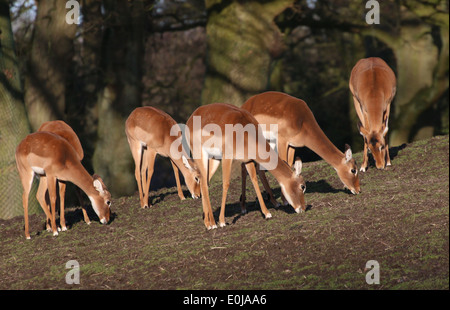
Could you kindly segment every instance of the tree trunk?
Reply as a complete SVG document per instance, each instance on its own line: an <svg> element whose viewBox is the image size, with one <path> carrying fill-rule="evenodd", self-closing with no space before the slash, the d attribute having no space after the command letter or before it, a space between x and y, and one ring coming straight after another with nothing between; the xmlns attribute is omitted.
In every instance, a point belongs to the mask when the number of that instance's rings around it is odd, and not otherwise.
<svg viewBox="0 0 450 310"><path fill-rule="evenodd" d="M72 75L68 74L72 67L73 51L73 42L77 28L75 24L68 24L65 19L67 11L65 7L66 2L58 0L48 0L44 1L36 1L38 9L34 27L33 39L30 56L27 66L27 72L25 80L25 100L32 131L37 130L43 122L58 119L64 119L66 104L66 79Z"/></svg>
<svg viewBox="0 0 450 310"><path fill-rule="evenodd" d="M98 139L93 159L93 164L95 172L102 176L113 195L121 196L133 194L136 189L136 184L134 176L134 164L125 134L124 124L129 115L141 102L141 84L142 72L144 21L144 6L142 1L136 1L129 3L119 0L104 1L106 13L106 29L104 33L104 54L102 55L105 85L100 92L98 106Z"/></svg>
<svg viewBox="0 0 450 310"><path fill-rule="evenodd" d="M241 106L249 96L267 89L270 81L272 61L280 56L285 46L280 31L274 22L274 18L292 4L293 0L279 0L259 2L260 1L246 1L244 5L239 1L231 1L224 7L225 1L212 1L206 1L206 7L209 13L206 31L207 35L208 53L207 60L208 69L202 94L202 104L208 104L216 102L225 102Z"/></svg>
<svg viewBox="0 0 450 310"><path fill-rule="evenodd" d="M23 92L19 74L18 62L16 57L9 10L9 1L5 0L1 0L0 3L0 219L7 219L23 214L22 199L22 194L23 190L15 162L15 149L20 142L30 131L23 99ZM34 199L30 199L29 212L33 213L40 209Z"/></svg>

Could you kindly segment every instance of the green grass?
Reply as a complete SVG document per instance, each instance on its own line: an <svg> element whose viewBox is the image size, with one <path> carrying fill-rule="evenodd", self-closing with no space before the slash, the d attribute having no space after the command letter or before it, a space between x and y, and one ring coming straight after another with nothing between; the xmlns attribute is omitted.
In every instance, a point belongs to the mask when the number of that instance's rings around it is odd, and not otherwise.
<svg viewBox="0 0 450 310"><path fill-rule="evenodd" d="M84 223L79 208L65 212L78 212L79 218L69 224L69 230L54 237L43 229L44 215L30 215L31 240L24 240L22 217L0 222L0 289L257 289L449 289L449 228L448 135L406 145L392 160L393 166L385 171L378 171L372 165L366 173L361 174L362 193L355 196L342 190L342 185L333 168L322 161L304 164L303 175L309 186L305 195L307 204L312 208L305 213L297 214L289 207L274 208L269 201L265 203L274 217L266 221L255 201L255 192L247 179L247 215L240 215L240 176L233 179L227 198L226 227L208 231L203 226L201 200L188 199L180 201L174 188L164 189L150 195L158 197L150 209L140 209L138 195L114 198L112 208L116 218L108 225L100 225L95 219L90 226ZM380 285L368 285L365 281L365 263L373 258L380 263ZM80 264L80 285L65 285L66 261L76 259ZM221 178L216 176L210 186L211 201L217 220L222 192ZM267 174L279 201L279 187L274 178ZM360 164L363 156L359 153L354 155Z"/></svg>

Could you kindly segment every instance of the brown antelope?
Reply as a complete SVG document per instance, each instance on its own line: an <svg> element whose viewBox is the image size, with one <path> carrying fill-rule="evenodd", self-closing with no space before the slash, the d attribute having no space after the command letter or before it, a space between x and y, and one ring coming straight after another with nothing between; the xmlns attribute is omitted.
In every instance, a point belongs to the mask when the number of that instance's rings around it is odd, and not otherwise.
<svg viewBox="0 0 450 310"><path fill-rule="evenodd" d="M368 149L373 155L377 168L382 169L391 165L388 146L386 139L390 109L390 105L396 92L396 78L394 73L388 65L380 58L373 57L359 60L352 70L350 78L349 86L352 93L355 109L359 118L358 128L364 139L364 149L363 162L360 169L362 171L366 171L368 166Z"/></svg>
<svg viewBox="0 0 450 310"><path fill-rule="evenodd" d="M255 166L253 161L269 170L279 183L282 191L291 205L298 213L306 209L303 191L305 182L298 171L294 173L286 163L282 161L266 141L255 118L248 112L232 105L220 103L214 103L197 108L190 117L186 124L188 129L185 133L187 137L201 176L200 184L204 217L204 223L207 229L217 228L210 203L208 185L210 179L220 163L218 159L221 158L222 166L223 191L219 221L221 227L226 226L224 217L226 198L230 180L231 167L233 159L239 160L245 163L260 204L263 213L266 219L272 217L266 207L258 185ZM237 130L228 134L229 127L240 128L245 130L240 134ZM216 158L212 161L210 157Z"/></svg>
<svg viewBox="0 0 450 310"><path fill-rule="evenodd" d="M84 153L79 138L70 126L63 121L59 120L54 121L49 121L42 124L38 130L39 131L46 131L54 133L66 139L72 146L76 152L80 161L84 158ZM64 202L65 196L66 182L58 181L60 204L60 223L62 232L67 230L65 222L64 209L65 204ZM46 206L48 210L50 209L46 197L47 189L47 181L45 176L41 176L36 197L41 206L42 207ZM90 220L84 207L81 197L80 195L79 197L82 207L83 216L86 223L90 225ZM51 230L51 218L47 218L46 226L49 231Z"/></svg>
<svg viewBox="0 0 450 310"><path fill-rule="evenodd" d="M279 155L282 160L287 162L290 167L293 163L295 148L306 146L317 154L335 169L344 186L350 190L354 195L360 193L360 185L356 162L352 157L352 153L351 149L347 144L345 147L345 153L342 153L328 138L320 128L312 112L304 101L283 93L270 91L259 94L249 98L241 108L250 112L261 125L265 124L267 129L269 124L278 124L277 142ZM272 202L277 205L263 172L260 176ZM268 140L272 140L271 132L265 132L264 135ZM245 175L243 171L243 189L245 189ZM282 194L282 200L286 203L284 199Z"/></svg>
<svg viewBox="0 0 450 310"><path fill-rule="evenodd" d="M51 213L46 206L41 206L46 214L47 218L51 218L51 226L54 236L58 235L55 220L55 206L57 197L56 188L56 184L59 180L63 182L68 181L73 183L86 193L90 200L93 208L99 218L101 223L105 224L109 222L110 216L111 195L105 186L101 178L95 175L91 176L82 165L79 159L79 155L68 141L60 136L50 132L42 131L27 135L16 149L15 158L24 191L23 192L23 201L25 224L25 237L30 240L28 217L28 198L34 176L45 176L47 182L47 186L51 208Z"/></svg>
<svg viewBox="0 0 450 310"><path fill-rule="evenodd" d="M179 129L178 125L174 119L166 113L153 107L146 106L137 108L131 113L126 122L125 130L130 148L135 164L135 176L138 186L141 208L149 208L149 191L151 180L154 170L155 159L157 154L170 158L176 181L178 193L181 200L186 199L182 191L179 176L179 169L183 175L187 186L194 200L200 196L200 177L193 161L187 158L185 154L180 157L174 156L171 151L171 147L177 139L181 139L181 131L173 129ZM177 135L171 135L171 129L175 131Z"/></svg>

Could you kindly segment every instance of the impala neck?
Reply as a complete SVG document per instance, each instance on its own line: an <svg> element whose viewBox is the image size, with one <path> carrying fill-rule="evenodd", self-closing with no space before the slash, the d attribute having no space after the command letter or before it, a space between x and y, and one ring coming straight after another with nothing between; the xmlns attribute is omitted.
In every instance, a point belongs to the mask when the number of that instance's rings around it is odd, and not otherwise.
<svg viewBox="0 0 450 310"><path fill-rule="evenodd" d="M284 184L284 181L292 176L293 172L286 163L278 157L278 162L276 168L272 169L273 170L268 170L275 178L278 182L280 184Z"/></svg>
<svg viewBox="0 0 450 310"><path fill-rule="evenodd" d="M70 169L70 174L66 177L68 181L72 182L74 184L80 188L89 198L91 198L97 195L98 193L93 184L93 178L80 163L76 163L75 165L71 167L73 169Z"/></svg>
<svg viewBox="0 0 450 310"><path fill-rule="evenodd" d="M323 132L316 122L314 130L308 130L308 132L305 136L305 146L312 150L329 164L335 168L337 168L341 163L344 155L328 138Z"/></svg>
<svg viewBox="0 0 450 310"><path fill-rule="evenodd" d="M184 164L182 158L176 159L171 158L178 168L183 175L183 176L186 180L186 178L189 172L189 170Z"/></svg>

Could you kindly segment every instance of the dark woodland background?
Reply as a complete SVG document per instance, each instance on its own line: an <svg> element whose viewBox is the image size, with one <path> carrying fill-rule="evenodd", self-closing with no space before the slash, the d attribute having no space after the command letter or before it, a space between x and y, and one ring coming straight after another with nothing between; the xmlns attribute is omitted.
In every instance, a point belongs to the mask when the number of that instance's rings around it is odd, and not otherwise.
<svg viewBox="0 0 450 310"><path fill-rule="evenodd" d="M389 127L390 147L439 134L448 134L449 38L448 1L438 0L419 1L407 0L380 0L380 25L366 24L366 1L352 0L316 1L273 0L255 1L221 0L132 0L80 0L81 16L79 25L66 23L66 0L16 1L0 0L0 219L22 214L22 190L15 166L14 155L15 147L28 133L36 131L44 121L61 119L67 122L79 136L85 152L83 163L89 172L101 175L115 198L136 192L134 165L124 131L125 120L136 107L150 105L165 111L182 124L199 105L217 102L227 102L240 106L252 95L268 90L282 91L307 101L324 133L342 151L345 143L351 144L354 152L362 150L362 139L357 131L356 118L348 86L351 69L360 58L375 56L383 58L397 74L397 94L393 102ZM169 160L158 158L151 189L175 185ZM300 150L303 161L319 159L312 151Z"/></svg>

